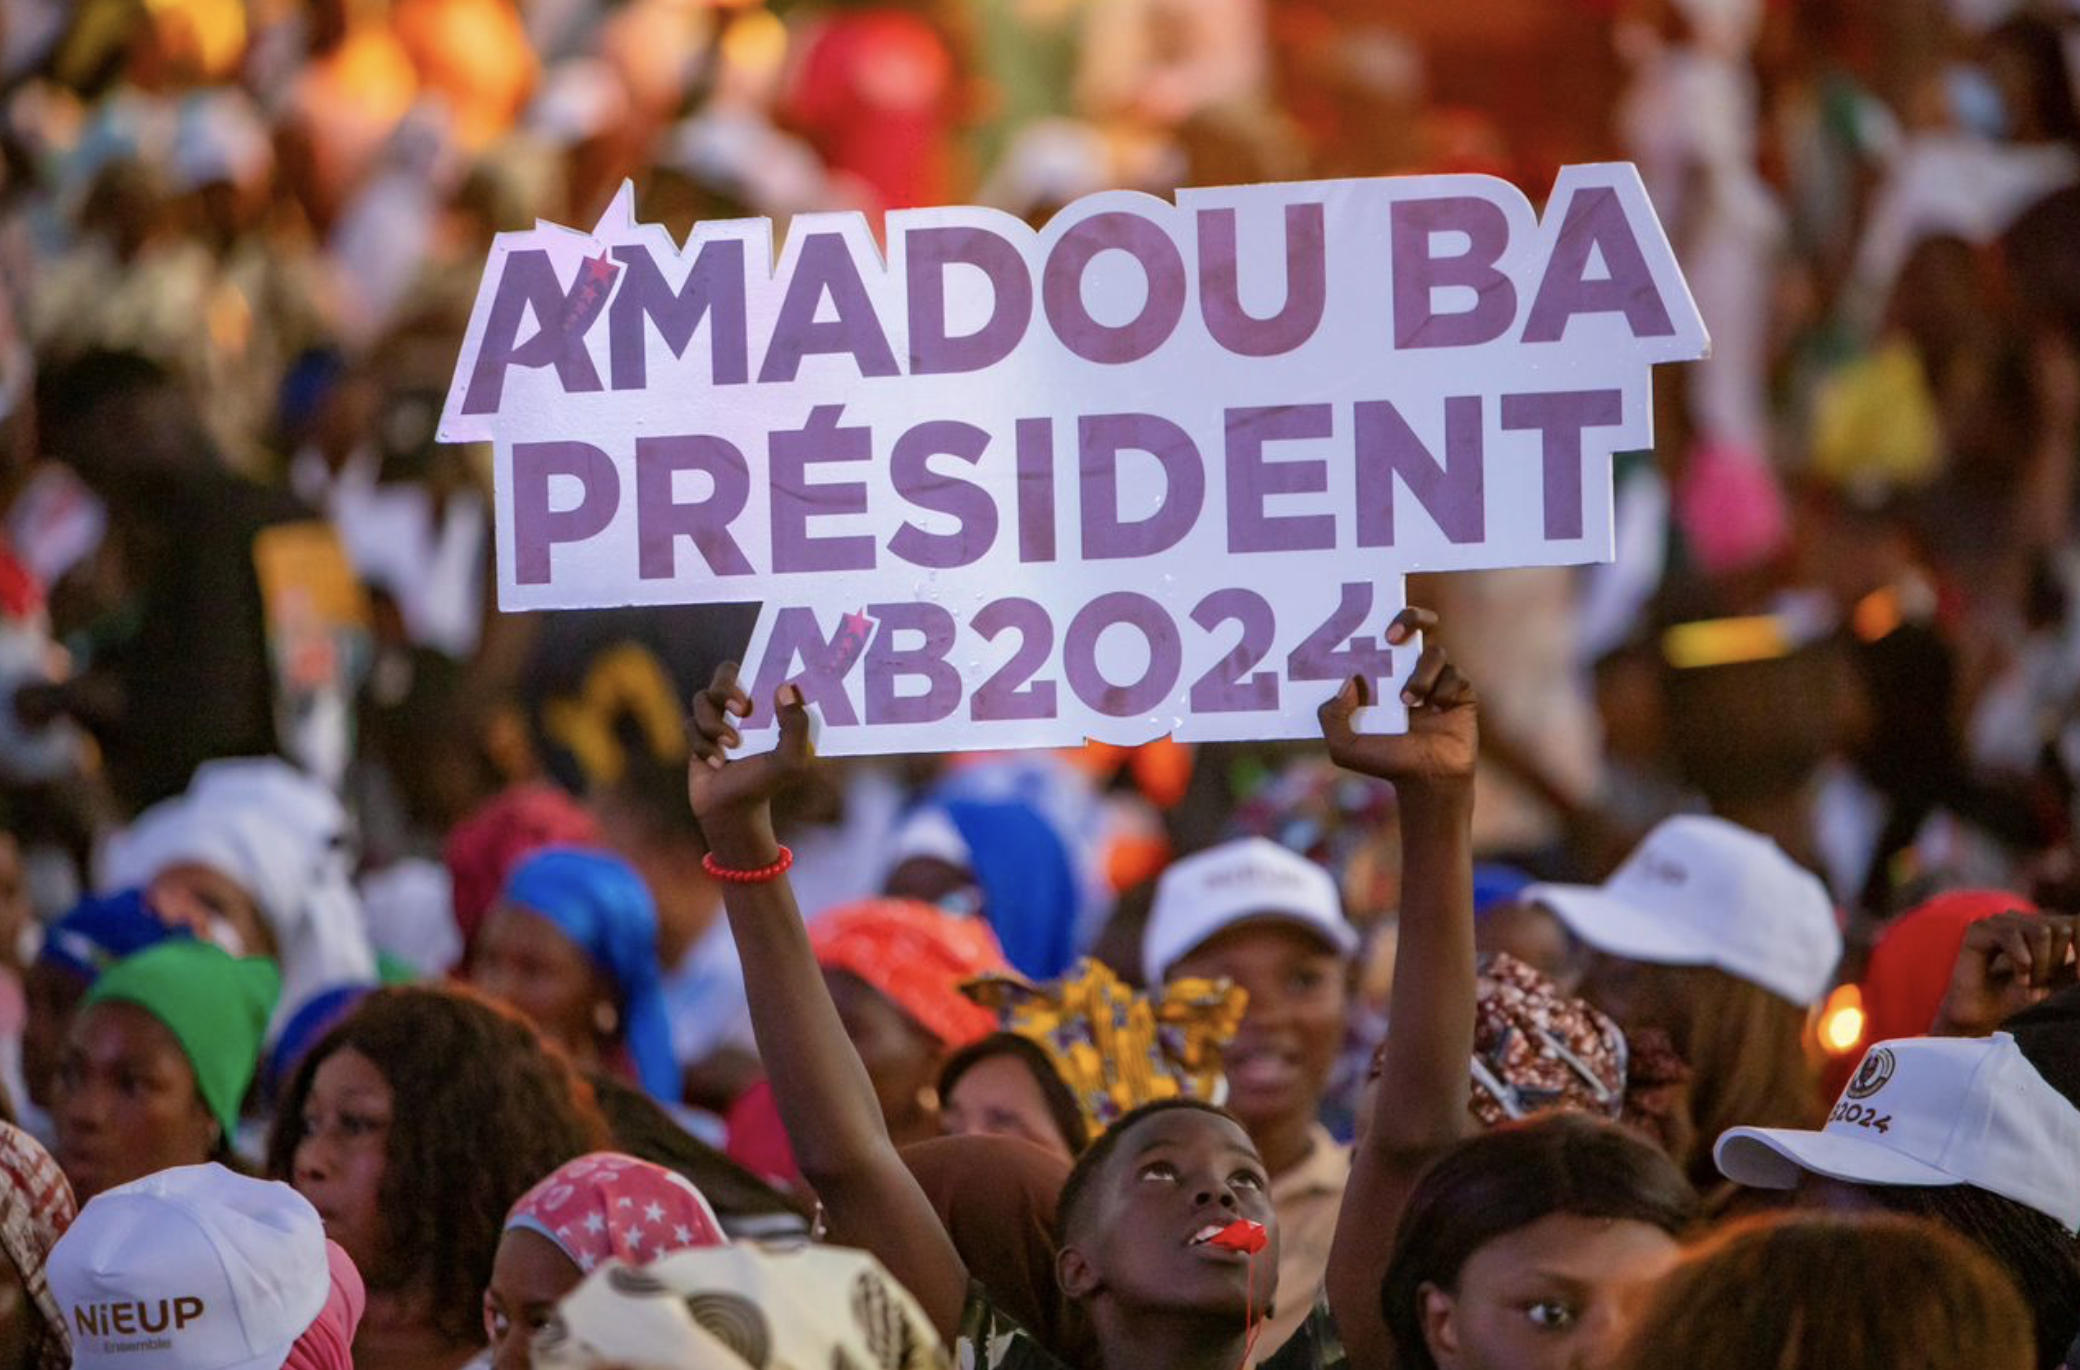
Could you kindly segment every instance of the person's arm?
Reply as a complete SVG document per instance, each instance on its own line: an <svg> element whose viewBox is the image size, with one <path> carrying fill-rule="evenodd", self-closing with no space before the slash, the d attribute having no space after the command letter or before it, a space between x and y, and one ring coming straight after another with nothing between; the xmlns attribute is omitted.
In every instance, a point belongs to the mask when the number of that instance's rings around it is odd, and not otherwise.
<svg viewBox="0 0 2080 1370"><path fill-rule="evenodd" d="M1471 1132L1467 1098L1476 1009L1471 833L1473 770L1479 742L1474 691L1432 639L1403 689L1410 729L1401 736L1359 735L1352 730L1352 713L1366 702L1366 683L1355 679L1320 710L1323 731L1333 760L1347 769L1393 782L1397 791L1403 847L1403 892L1389 1028L1371 1110L1355 1148L1325 1282L1331 1307L1353 1365L1391 1366L1392 1347L1379 1300L1402 1209L1422 1168L1437 1151ZM1436 628L1435 614L1408 608L1389 627L1388 642L1397 645Z"/></svg>
<svg viewBox="0 0 2080 1370"><path fill-rule="evenodd" d="M823 1202L833 1239L869 1250L912 1292L949 1345L958 1333L968 1289L968 1272L930 1204L892 1143L867 1075L831 1000L785 874L768 882L723 884L724 907L740 954L756 1041L797 1162ZM725 665L693 703L689 798L715 860L727 870L758 870L775 863L780 852L771 817L771 799L814 767L808 715L798 688L782 686L774 703L781 738L775 752L728 762L723 752L740 741L734 720L751 714L751 701L738 685L734 663Z"/></svg>

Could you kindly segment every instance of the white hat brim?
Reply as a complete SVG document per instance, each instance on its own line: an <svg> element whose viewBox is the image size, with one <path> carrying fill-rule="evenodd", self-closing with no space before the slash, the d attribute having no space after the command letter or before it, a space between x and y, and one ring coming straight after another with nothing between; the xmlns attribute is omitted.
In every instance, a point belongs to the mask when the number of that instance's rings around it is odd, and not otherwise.
<svg viewBox="0 0 2080 1370"><path fill-rule="evenodd" d="M1549 908L1582 940L1597 950L1636 961L1677 965L1702 965L1711 963L1711 949L1700 944L1687 927L1593 886L1538 884L1525 889L1520 899Z"/></svg>
<svg viewBox="0 0 2080 1370"><path fill-rule="evenodd" d="M1849 1183L1889 1186L1959 1186L1965 1181L1933 1166L1876 1143L1857 1137L1823 1131L1742 1127L1726 1131L1714 1147L1714 1161L1721 1174L1744 1187L1781 1190L1795 1188L1802 1171Z"/></svg>

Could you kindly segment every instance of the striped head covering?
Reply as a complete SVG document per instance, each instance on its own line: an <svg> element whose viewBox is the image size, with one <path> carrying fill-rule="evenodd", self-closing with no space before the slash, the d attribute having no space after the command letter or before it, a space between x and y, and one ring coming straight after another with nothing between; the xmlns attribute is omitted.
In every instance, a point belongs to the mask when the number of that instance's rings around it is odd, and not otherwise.
<svg viewBox="0 0 2080 1370"><path fill-rule="evenodd" d="M13 1263L40 1318L38 1370L62 1370L71 1364L70 1342L64 1316L48 1282L46 1268L50 1252L76 1216L76 1204L68 1182L49 1153L29 1134L10 1124L0 1123L0 1175L5 1181L4 1194L0 1194L0 1246Z"/></svg>

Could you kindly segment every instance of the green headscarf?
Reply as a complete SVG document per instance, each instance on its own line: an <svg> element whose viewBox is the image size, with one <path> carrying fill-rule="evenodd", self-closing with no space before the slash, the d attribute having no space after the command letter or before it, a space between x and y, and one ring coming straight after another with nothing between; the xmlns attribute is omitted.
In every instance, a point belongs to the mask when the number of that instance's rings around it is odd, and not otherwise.
<svg viewBox="0 0 2080 1370"><path fill-rule="evenodd" d="M179 1043L197 1078L200 1096L229 1136L235 1135L241 1104L255 1074L268 1021L282 989L279 971L270 960L234 957L212 944L186 940L166 941L112 965L95 984L82 1007L108 1002L130 1003L145 1010L167 1027Z"/></svg>

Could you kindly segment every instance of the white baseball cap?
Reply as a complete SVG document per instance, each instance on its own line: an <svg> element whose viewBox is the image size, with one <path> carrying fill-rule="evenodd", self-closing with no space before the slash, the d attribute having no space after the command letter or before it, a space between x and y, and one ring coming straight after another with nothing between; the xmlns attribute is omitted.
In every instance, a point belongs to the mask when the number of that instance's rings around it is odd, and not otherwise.
<svg viewBox="0 0 2080 1370"><path fill-rule="evenodd" d="M2007 1032L1988 1038L1908 1038L1879 1043L1867 1052L1822 1130L1734 1128L1718 1139L1714 1155L1719 1171L1734 1182L1754 1188L1789 1189L1805 1171L1852 1183L1879 1186L1971 1186L2004 1196L2055 1218L2080 1235L2080 1110L2041 1076Z"/></svg>
<svg viewBox="0 0 2080 1370"><path fill-rule="evenodd" d="M280 1370L297 1340L319 1316L332 1292L333 1276L322 1221L312 1205L288 1185L242 1177L217 1164L166 1169L91 1199L50 1254L47 1280L71 1331L76 1370L107 1366L133 1370Z"/></svg>
<svg viewBox="0 0 2080 1370"><path fill-rule="evenodd" d="M1683 815L1659 823L1604 886L1533 885L1521 899L1550 908L1579 938L1600 951L1631 960L1661 964L1713 966L1801 1006L1814 1003L1826 992L1843 948L1833 902L1822 881L1790 860L1772 841L1737 825L1715 817Z"/></svg>
<svg viewBox="0 0 2080 1370"><path fill-rule="evenodd" d="M1242 923L1285 922L1315 934L1345 957L1355 953L1360 939L1345 917L1335 881L1315 863L1262 836L1227 842L1173 863L1160 878L1143 939L1143 972L1150 984L1160 984L1177 962L1219 933Z"/></svg>

